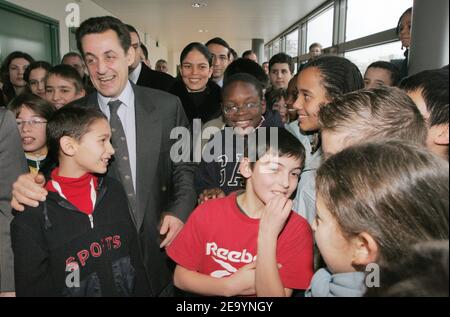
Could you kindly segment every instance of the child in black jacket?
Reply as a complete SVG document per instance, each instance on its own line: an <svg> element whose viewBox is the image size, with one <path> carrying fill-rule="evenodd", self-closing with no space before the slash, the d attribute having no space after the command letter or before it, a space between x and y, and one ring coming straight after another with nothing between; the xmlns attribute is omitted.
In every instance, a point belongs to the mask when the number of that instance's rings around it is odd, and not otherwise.
<svg viewBox="0 0 450 317"><path fill-rule="evenodd" d="M114 153L111 143L111 129L105 116L99 111L72 106L68 106L56 111L47 126L47 138L51 152L57 154L59 166L53 170L45 188L49 191L48 199L35 208L27 207L25 211L17 214L11 225L12 243L14 254L16 290L18 296L149 296L149 286L140 255L136 229L130 216L126 195L121 184L111 178L96 176L106 173L109 161Z"/></svg>

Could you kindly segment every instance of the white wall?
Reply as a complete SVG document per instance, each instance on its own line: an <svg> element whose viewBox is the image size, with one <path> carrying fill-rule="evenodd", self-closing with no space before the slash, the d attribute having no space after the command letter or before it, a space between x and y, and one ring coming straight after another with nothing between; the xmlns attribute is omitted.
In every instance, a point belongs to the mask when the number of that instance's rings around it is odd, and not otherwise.
<svg viewBox="0 0 450 317"><path fill-rule="evenodd" d="M140 36L141 40L146 46L149 51L149 59L151 63L152 69L154 69L156 62L160 59L168 60L169 58L168 51L166 47L160 45L160 43L158 47L156 45L156 41L150 37L147 33L143 34L145 33L140 32ZM169 68L169 71L171 74L170 70Z"/></svg>
<svg viewBox="0 0 450 317"><path fill-rule="evenodd" d="M66 25L66 18L69 13L65 11L67 4L72 3L78 4L80 8L80 20L82 21L95 16L114 15L110 12L106 10L89 0L74 0L70 1L52 0L39 1L33 0L6 0L9 2L48 17L59 21L60 43L60 55L62 56L69 51L69 33L68 28ZM149 50L149 57L153 66L159 58L167 59L167 49L164 47L157 48L155 41L148 36L141 34L140 33L142 40ZM123 22L127 23L129 22L124 20Z"/></svg>
<svg viewBox="0 0 450 317"><path fill-rule="evenodd" d="M169 72L170 72L172 76L176 77L177 73L177 66L179 63L179 62L181 51L180 52L176 51L170 51L168 55L168 59L167 59L169 67Z"/></svg>

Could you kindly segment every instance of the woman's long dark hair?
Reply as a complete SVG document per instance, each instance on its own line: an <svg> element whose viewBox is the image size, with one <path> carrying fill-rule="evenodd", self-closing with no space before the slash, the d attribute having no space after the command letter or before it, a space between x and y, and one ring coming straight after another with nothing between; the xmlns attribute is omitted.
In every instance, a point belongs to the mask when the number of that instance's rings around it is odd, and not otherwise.
<svg viewBox="0 0 450 317"><path fill-rule="evenodd" d="M20 51L16 51L9 54L1 65L0 70L1 81L3 82L3 93L6 98L5 103L9 103L16 95L14 88L10 80L9 67L11 63L14 59L22 58L28 61L30 64L34 62L34 59L28 54Z"/></svg>
<svg viewBox="0 0 450 317"><path fill-rule="evenodd" d="M180 56L180 65L182 65L184 60L186 57L190 52L195 50L201 53L208 61L210 68L212 65L212 59L213 59L211 54L206 46L198 42L194 42L189 44L188 44L183 50Z"/></svg>
<svg viewBox="0 0 450 317"><path fill-rule="evenodd" d="M359 90L364 88L364 81L360 71L357 66L347 59L339 56L322 56L306 64L302 71L308 68L313 67L317 68L321 74L323 87L326 89L328 96L331 100L344 94Z"/></svg>

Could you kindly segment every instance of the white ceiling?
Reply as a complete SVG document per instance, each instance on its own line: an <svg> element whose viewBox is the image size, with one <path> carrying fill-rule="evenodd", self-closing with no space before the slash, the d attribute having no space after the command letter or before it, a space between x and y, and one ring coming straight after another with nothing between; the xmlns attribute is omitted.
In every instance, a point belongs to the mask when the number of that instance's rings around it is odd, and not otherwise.
<svg viewBox="0 0 450 317"><path fill-rule="evenodd" d="M205 42L214 37L218 36L223 38L241 54L243 50L251 48L251 39L260 38L269 41L326 1L327 0L92 0L97 4L126 22L133 25L140 31L146 33L153 39L158 41L170 51L174 52L181 51L184 46L193 41ZM191 4L196 3L206 3L207 7L194 9ZM205 33L200 33L199 29L209 30Z"/></svg>

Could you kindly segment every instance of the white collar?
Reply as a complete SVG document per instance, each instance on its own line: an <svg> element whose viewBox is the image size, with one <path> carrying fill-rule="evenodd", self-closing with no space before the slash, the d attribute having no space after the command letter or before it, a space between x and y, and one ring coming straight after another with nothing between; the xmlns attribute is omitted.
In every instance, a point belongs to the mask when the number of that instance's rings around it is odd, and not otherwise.
<svg viewBox="0 0 450 317"><path fill-rule="evenodd" d="M135 84L136 84L139 78L142 68L142 63L139 63L137 67L129 74L129 79Z"/></svg>
<svg viewBox="0 0 450 317"><path fill-rule="evenodd" d="M219 80L217 80L213 79L214 82L222 88L223 88L224 79L223 77Z"/></svg>
<svg viewBox="0 0 450 317"><path fill-rule="evenodd" d="M99 105L103 113L104 112L105 114L105 111L109 112L109 108L108 103L112 100L120 100L125 106L130 107L134 104L134 92L131 85L130 81L128 81L126 87L118 97L119 98L114 98L106 97L102 95L99 93L97 93L97 97Z"/></svg>

